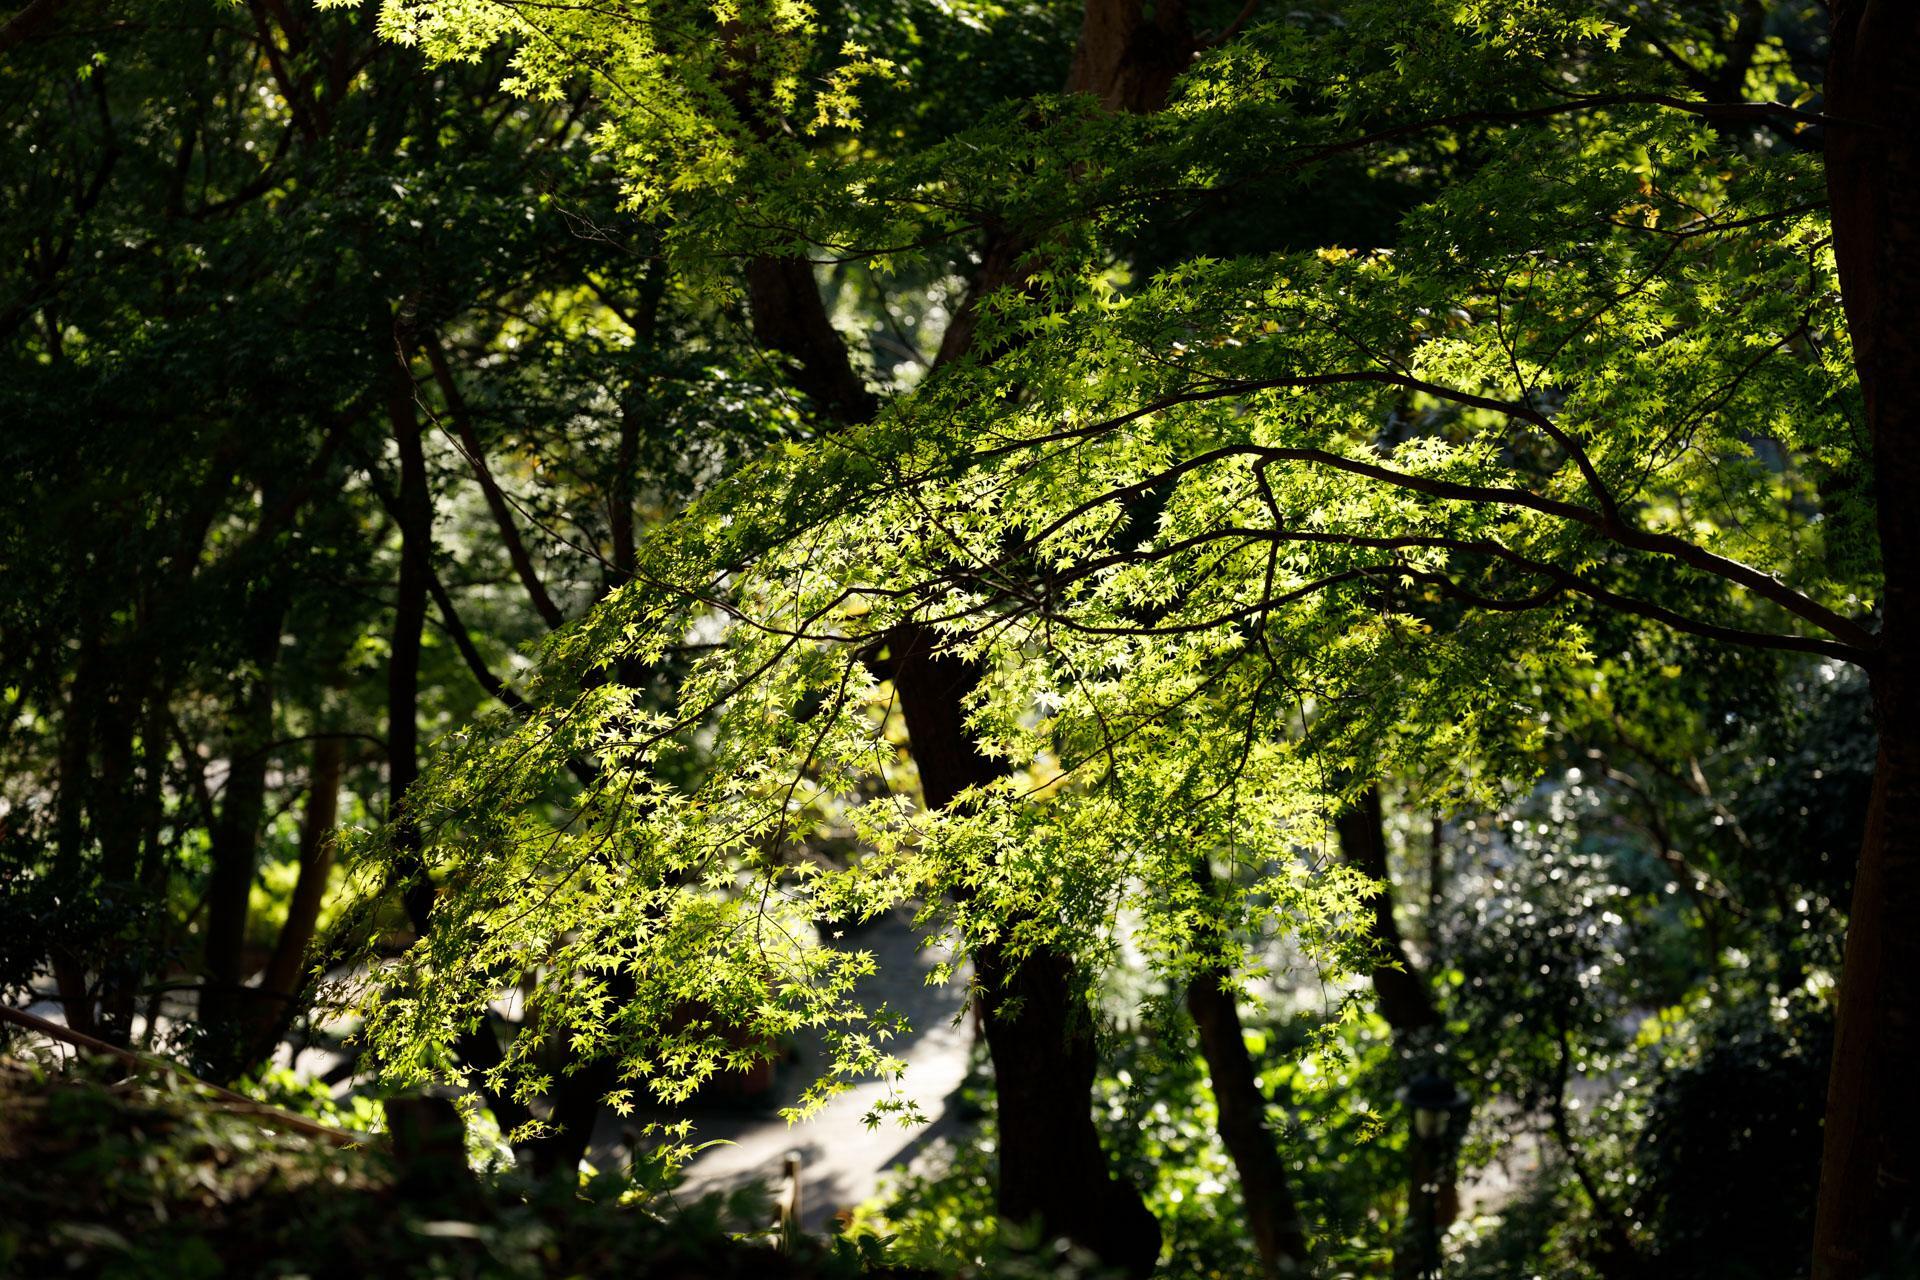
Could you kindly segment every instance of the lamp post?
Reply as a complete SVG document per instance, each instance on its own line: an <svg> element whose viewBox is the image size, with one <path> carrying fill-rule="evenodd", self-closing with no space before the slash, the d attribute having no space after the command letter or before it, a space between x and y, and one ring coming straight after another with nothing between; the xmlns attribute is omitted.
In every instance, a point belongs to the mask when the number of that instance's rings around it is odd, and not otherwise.
<svg viewBox="0 0 1920 1280"><path fill-rule="evenodd" d="M1398 1095L1411 1114L1409 1225L1413 1239L1397 1261L1396 1274L1408 1280L1439 1280L1441 1264L1442 1190L1449 1181L1452 1145L1458 1136L1456 1130L1472 1104L1447 1077L1431 1069L1414 1077Z"/></svg>

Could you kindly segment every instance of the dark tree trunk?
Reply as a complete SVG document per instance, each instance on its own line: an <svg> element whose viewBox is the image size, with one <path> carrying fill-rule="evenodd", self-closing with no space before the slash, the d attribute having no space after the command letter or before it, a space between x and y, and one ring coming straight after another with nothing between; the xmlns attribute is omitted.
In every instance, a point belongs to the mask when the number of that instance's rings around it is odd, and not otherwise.
<svg viewBox="0 0 1920 1280"><path fill-rule="evenodd" d="M556 1075L548 1095L549 1107L545 1120L551 1131L517 1148L515 1158L524 1162L539 1178L575 1178L581 1161L588 1153L606 1094L619 1087L617 1058L603 1057L581 1063L570 1072ZM611 993L615 999L631 999L632 990Z"/></svg>
<svg viewBox="0 0 1920 1280"><path fill-rule="evenodd" d="M1041 951L1014 962L998 945L984 945L973 951L999 1111L1000 1162L996 1210L1007 1225L1037 1227L1045 1238L1064 1237L1094 1252L1105 1264L1140 1276L1151 1270L1160 1250L1160 1228L1135 1188L1111 1175L1089 1103L1098 1058L1093 1017L1069 957ZM965 789L995 780L1005 769L979 752L964 723L964 698L981 677L975 667L959 659L934 653L934 634L907 626L889 637L886 670L897 691L927 807L945 808Z"/></svg>
<svg viewBox="0 0 1920 1280"><path fill-rule="evenodd" d="M832 325L821 300L811 264L802 258L762 256L750 261L744 274L754 337L765 346L792 359L794 383L828 416L839 423L862 423L872 418L878 403L848 359L844 342Z"/></svg>
<svg viewBox="0 0 1920 1280"><path fill-rule="evenodd" d="M1381 1017L1388 1023L1404 1063L1418 1062L1422 1038L1442 1023L1426 975L1415 965L1398 926L1381 797L1378 788L1368 788L1353 808L1336 818L1336 829L1345 861L1380 884L1371 901L1370 937L1376 954L1371 979ZM1410 1145L1410 1179L1417 1191L1415 1220L1408 1224L1417 1238L1411 1248L1398 1248L1395 1259L1396 1276L1416 1276L1428 1247L1449 1229L1459 1209L1453 1148L1415 1136Z"/></svg>
<svg viewBox="0 0 1920 1280"><path fill-rule="evenodd" d="M1291 1190L1284 1161L1266 1121L1266 1103L1246 1044L1234 994L1219 974L1204 974L1188 987L1185 1004L1196 1025L1217 1107L1217 1131L1235 1166L1241 1186L1249 1226L1268 1275L1278 1277L1304 1276L1308 1257L1303 1220Z"/></svg>
<svg viewBox="0 0 1920 1280"><path fill-rule="evenodd" d="M1880 747L1867 827L1853 889L1826 1116L1814 1256L1815 1280L1851 1280L1886 1271L1890 1241L1901 1232L1910 1244L1920 1229L1920 623L1920 366L1920 94L1920 7L1907 0L1853 0L1833 5L1832 58L1826 90L1828 179L1835 247L1873 450L1877 518L1885 580L1881 641L1871 675Z"/></svg>
<svg viewBox="0 0 1920 1280"><path fill-rule="evenodd" d="M1094 94L1109 111L1148 114L1161 109L1174 79L1190 65L1196 47L1184 0L1158 0L1148 17L1142 0L1085 0L1080 38L1066 84L1068 92Z"/></svg>
<svg viewBox="0 0 1920 1280"><path fill-rule="evenodd" d="M247 654L252 673L237 698L233 717L228 772L217 822L211 835L211 875L208 890L208 920L205 944L205 983L200 1022L207 1035L203 1056L214 1075L230 1078L244 1067L250 994L245 988L247 973L245 950L251 894L259 852L259 837L266 810L268 766L275 700L273 678L281 638L284 602L254 600Z"/></svg>
<svg viewBox="0 0 1920 1280"><path fill-rule="evenodd" d="M334 830L338 821L338 798L344 763L344 743L340 737L328 736L315 740L299 843L299 871L286 916L249 1011L249 1067L268 1059L293 1016L295 998L303 988L308 949L313 939L333 862Z"/></svg>
<svg viewBox="0 0 1920 1280"><path fill-rule="evenodd" d="M86 812L90 780L98 643L91 629L85 634L66 699L60 734L55 815L56 867L68 893L79 894L86 872ZM78 1032L90 1034L98 1029L86 969L86 957L65 946L56 937L50 960L66 1023Z"/></svg>
<svg viewBox="0 0 1920 1280"><path fill-rule="evenodd" d="M405 854L417 854L420 837L407 811L406 794L418 777L418 723L419 669L431 574L432 500L425 465L422 432L409 356L410 337L397 321L391 327L375 325L375 338L386 337L386 411L399 462L396 520L402 540L388 672L388 821L394 828L396 846ZM422 867L409 867L402 895L415 930L424 931L435 893Z"/></svg>
<svg viewBox="0 0 1920 1280"><path fill-rule="evenodd" d="M1398 1040L1438 1025L1439 1019L1427 981L1411 960L1395 917L1393 884L1390 878L1381 799L1378 790L1369 787L1356 806L1336 818L1336 828L1344 858L1352 867L1380 883L1380 891L1371 900L1371 936L1378 960L1370 974L1380 1011Z"/></svg>
<svg viewBox="0 0 1920 1280"><path fill-rule="evenodd" d="M642 372L623 394L614 469L608 489L611 562L607 585L609 590L629 582L638 563L635 523L636 484L646 391L651 375ZM637 307L632 315L620 312L633 329L636 348L650 361L660 342L659 320L668 276L663 263L652 263L641 283Z"/></svg>
<svg viewBox="0 0 1920 1280"><path fill-rule="evenodd" d="M92 832L100 848L100 890L112 901L129 904L138 901L138 873L147 804L143 789L136 781L135 750L145 719L149 665L143 654L120 647L110 651L113 676L106 683L93 733L98 754L98 774L91 784L88 804ZM98 961L98 1037L120 1048L130 1043L135 1000L144 965L138 942L138 921L125 917L112 920L112 943Z"/></svg>
<svg viewBox="0 0 1920 1280"><path fill-rule="evenodd" d="M392 505L402 542L388 674L388 820L393 826L396 846L413 864L402 868L402 902L415 932L426 932L436 893L418 857L420 836L407 811L407 791L418 778L418 722L419 666L427 605L433 578L431 559L433 510L409 351L411 338L401 323L381 320L373 325L373 336L382 347L386 381L384 403L400 466L399 488ZM503 1061L502 1047L490 1026L482 1025L461 1034L454 1048L461 1062L482 1075ZM527 1108L510 1097L485 1091L488 1104L503 1131L510 1132L531 1118Z"/></svg>

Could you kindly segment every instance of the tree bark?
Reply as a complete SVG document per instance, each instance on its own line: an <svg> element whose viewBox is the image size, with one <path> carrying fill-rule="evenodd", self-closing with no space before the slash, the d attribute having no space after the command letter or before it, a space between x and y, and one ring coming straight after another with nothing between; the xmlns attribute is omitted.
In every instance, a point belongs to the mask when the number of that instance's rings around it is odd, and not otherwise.
<svg viewBox="0 0 1920 1280"><path fill-rule="evenodd" d="M88 794L91 828L100 850L100 887L109 900L130 903L137 900L140 852L147 801L135 779L135 746L145 719L151 661L134 640L110 649L112 675L106 684L94 731L98 755L98 774ZM130 1044L136 992L142 977L143 961L132 919L113 920L112 943L98 959L98 1035L121 1048Z"/></svg>
<svg viewBox="0 0 1920 1280"><path fill-rule="evenodd" d="M308 947L313 940L333 861L334 830L338 822L338 797L344 765L344 743L340 737L326 736L315 739L299 844L299 870L285 920L263 973L249 1013L248 1066L260 1063L271 1055L294 1012L294 1000L302 987Z"/></svg>
<svg viewBox="0 0 1920 1280"><path fill-rule="evenodd" d="M1381 796L1377 787L1369 787L1354 806L1336 819L1336 829L1345 861L1381 886L1371 900L1370 935L1376 958L1370 974L1378 1009L1389 1027L1404 1064L1417 1063L1421 1037L1443 1025L1426 976L1413 962L1397 922ZM1396 1275L1414 1276L1423 1264L1425 1252L1451 1225L1459 1209L1453 1149L1415 1135L1410 1146L1412 1184L1423 1219L1410 1224L1418 1238L1412 1248L1399 1248L1395 1258Z"/></svg>
<svg viewBox="0 0 1920 1280"><path fill-rule="evenodd" d="M1885 581L1880 646L1870 671L1880 750L1849 917L1826 1118L1813 1267L1816 1280L1854 1280L1885 1272L1895 1236L1904 1233L1908 1248L1920 1226L1920 929L1920 671L1920 455L1920 135L1913 126L1920 113L1920 6L1898 0L1854 0L1833 5L1832 56L1826 89L1827 171L1835 249L1873 451L1877 519Z"/></svg>
<svg viewBox="0 0 1920 1280"><path fill-rule="evenodd" d="M864 423L872 418L879 404L850 362L843 339L833 327L820 298L811 264L802 258L762 255L749 262L744 275L754 337L763 345L792 359L794 383L828 416L839 423Z"/></svg>
<svg viewBox="0 0 1920 1280"><path fill-rule="evenodd" d="M208 920L205 944L205 981L200 1022L207 1035L203 1054L213 1074L229 1078L245 1067L247 1004L245 945L261 828L266 812L268 766L275 700L273 676L281 640L284 600L254 601L246 655L253 671L236 699L226 781L218 820L211 835L212 870L208 890Z"/></svg>
<svg viewBox="0 0 1920 1280"><path fill-rule="evenodd" d="M630 581L637 565L636 517L637 479L645 391L653 375L641 372L621 396L620 420L613 474L608 489L611 564L606 586L609 591ZM650 362L660 343L660 316L666 290L667 272L663 263L655 262L649 267L640 284L638 304L630 318L625 310L619 312L633 330L635 346Z"/></svg>
<svg viewBox="0 0 1920 1280"><path fill-rule="evenodd" d="M1233 993L1223 974L1209 973L1198 978L1187 987L1186 1006L1196 1025L1217 1108L1216 1129L1232 1160L1240 1182L1248 1223L1268 1276L1302 1277L1309 1258L1302 1216L1293 1195L1283 1159L1266 1121L1266 1098L1259 1087Z"/></svg>
<svg viewBox="0 0 1920 1280"><path fill-rule="evenodd" d="M995 945L976 949L973 959L1000 1109L1000 1173L995 1206L1004 1223L1037 1227L1046 1238L1064 1237L1094 1252L1106 1265L1145 1275L1159 1254L1159 1228L1136 1189L1112 1177L1092 1119L1090 1095L1097 1059L1092 1017L1067 958L1042 952L1017 964ZM932 653L936 637L917 627L904 627L890 637L886 671L895 684L927 807L943 808L964 789L998 778L1003 768L981 756L965 726L964 699L981 674L968 663ZM748 272L757 337L797 360L804 390L826 411L849 426L870 419L878 403L860 384L804 261L761 259Z"/></svg>
<svg viewBox="0 0 1920 1280"><path fill-rule="evenodd" d="M1160 1228L1136 1188L1111 1174L1091 1112L1090 1096L1098 1061L1093 1018L1069 957L1045 950L1016 960L995 944L976 947L972 956L990 1056L994 1066L1000 1142L996 1209L1007 1225L1038 1229L1045 1238L1064 1237L1092 1251L1105 1265L1143 1276L1152 1269L1160 1248ZM944 809L963 791L1001 777L1006 767L980 754L964 722L964 697L980 680L980 672L964 660L934 652L935 635L917 627L903 627L889 637L885 667L898 695L926 805Z"/></svg>
<svg viewBox="0 0 1920 1280"><path fill-rule="evenodd" d="M1370 901L1372 917L1370 931L1378 959L1370 974L1381 1014L1399 1040L1440 1024L1428 983L1412 961L1395 918L1393 885L1390 878L1381 799L1378 790L1370 787L1355 806L1336 818L1336 829L1345 861L1382 886Z"/></svg>
<svg viewBox="0 0 1920 1280"><path fill-rule="evenodd" d="M1147 114L1160 110L1173 81L1189 64L1196 49L1184 0L1158 0L1150 17L1146 14L1142 0L1086 0L1079 42L1066 85L1068 92L1096 95L1108 111Z"/></svg>

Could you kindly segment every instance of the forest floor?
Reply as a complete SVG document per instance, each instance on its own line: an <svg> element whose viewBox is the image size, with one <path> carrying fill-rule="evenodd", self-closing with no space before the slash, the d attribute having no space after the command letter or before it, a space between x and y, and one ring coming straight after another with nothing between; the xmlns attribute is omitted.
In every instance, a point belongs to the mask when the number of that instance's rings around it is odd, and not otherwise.
<svg viewBox="0 0 1920 1280"><path fill-rule="evenodd" d="M974 1059L976 1029L965 1013L965 974L942 984L928 980L948 953L924 946L906 915L896 913L849 932L841 945L873 953L876 971L861 986L860 996L870 1009L881 1004L906 1020L908 1031L885 1047L906 1062L906 1073L892 1088L918 1108L919 1119L907 1125L891 1117L869 1126L868 1113L890 1095L886 1082L863 1081L841 1094L810 1119L789 1124L778 1112L797 1103L806 1084L829 1057L819 1034L801 1037L790 1060L780 1065L770 1091L750 1101L699 1106L693 1111L695 1143L711 1143L687 1167L680 1195L689 1199L712 1193L729 1193L756 1181L775 1193L783 1188L788 1154L801 1159L801 1220L805 1230L827 1230L837 1215L875 1197L891 1171L913 1169L947 1142L964 1142L973 1122L959 1109L957 1095ZM1543 1145L1536 1135L1528 1135L1496 1161L1465 1176L1460 1189L1465 1217L1497 1212L1541 1161ZM587 1158L597 1169L623 1168L637 1126L647 1120L683 1118L682 1112L624 1120L606 1114L597 1130ZM280 1062L313 1079L336 1073L344 1060L323 1047L291 1053L283 1047ZM57 1001L36 1002L31 1012L63 1022Z"/></svg>

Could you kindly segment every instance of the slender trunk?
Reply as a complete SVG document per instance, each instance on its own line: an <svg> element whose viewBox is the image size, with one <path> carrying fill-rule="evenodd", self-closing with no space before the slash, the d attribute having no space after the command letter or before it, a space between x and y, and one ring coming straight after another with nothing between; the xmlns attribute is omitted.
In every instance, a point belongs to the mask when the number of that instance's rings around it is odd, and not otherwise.
<svg viewBox="0 0 1920 1280"><path fill-rule="evenodd" d="M1187 989L1186 1004L1197 1028L1217 1108L1217 1131L1235 1166L1241 1186L1248 1224L1268 1275L1278 1277L1305 1275L1308 1256L1302 1216L1292 1193L1284 1161L1266 1122L1266 1098L1260 1089L1232 990L1220 974L1208 973L1194 980Z"/></svg>
<svg viewBox="0 0 1920 1280"><path fill-rule="evenodd" d="M338 821L338 799L344 763L343 739L330 736L315 740L299 842L299 870L285 920L259 984L258 995L250 1013L249 1066L269 1058L293 1013L294 999L302 987L307 950L313 939L333 863L334 831Z"/></svg>
<svg viewBox="0 0 1920 1280"><path fill-rule="evenodd" d="M135 750L146 707L146 663L140 655L115 650L109 665L116 671L100 701L94 731L99 771L91 786L88 803L92 830L100 851L100 888L109 901L128 903L137 902L139 854L144 822L144 802L136 782ZM130 1044L135 995L144 969L136 921L130 916L109 919L108 949L98 959L98 1037L119 1047Z"/></svg>
<svg viewBox="0 0 1920 1280"><path fill-rule="evenodd" d="M388 822L394 827L396 847L416 860L420 837L407 811L406 793L418 777L419 732L418 728L419 670L428 600L432 535L432 501L426 471L422 435L409 356L410 338L397 320L390 329L376 323L376 339L383 337L390 348L386 365L386 410L399 464L396 520L402 541L388 670ZM422 867L408 867L402 897L415 930L424 930L435 895Z"/></svg>
<svg viewBox="0 0 1920 1280"><path fill-rule="evenodd" d="M57 873L66 892L77 897L84 891L87 793L90 778L97 642L91 629L87 631L69 688L61 726L55 811L55 845ZM86 970L86 957L56 941L49 959L67 1024L78 1032L92 1034L97 1028Z"/></svg>
<svg viewBox="0 0 1920 1280"><path fill-rule="evenodd" d="M1405 1063L1416 1063L1424 1042L1442 1023L1426 976L1414 963L1398 926L1381 797L1378 788L1369 788L1354 806L1335 820L1344 860L1380 885L1371 902L1370 936L1376 957L1371 976L1378 1008ZM1416 1276L1433 1244L1448 1230L1457 1214L1458 1197L1453 1146L1413 1136L1410 1151L1413 1196L1412 1247L1397 1250L1395 1260L1396 1276Z"/></svg>
<svg viewBox="0 0 1920 1280"><path fill-rule="evenodd" d="M1425 896L1426 900L1423 941L1430 962L1438 968L1445 968L1439 946L1437 925L1446 888L1447 854L1444 819L1438 811L1429 816Z"/></svg>
<svg viewBox="0 0 1920 1280"><path fill-rule="evenodd" d="M151 904L164 903L171 867L173 847L178 838L167 839L167 777L172 750L169 735L171 689L168 682L160 679L150 693L142 733L142 758L143 814L141 862L138 873L138 901ZM171 912L148 909L138 931L138 946L150 967L157 967L173 924ZM158 983L150 987L144 1009L145 1023L144 1040L150 1047L156 1040L163 1001L163 988Z"/></svg>
<svg viewBox="0 0 1920 1280"><path fill-rule="evenodd" d="M613 476L608 495L611 562L607 585L609 591L630 581L637 564L637 549L635 525L635 473L638 463L638 451L642 426L637 405L629 403L622 407Z"/></svg>
<svg viewBox="0 0 1920 1280"><path fill-rule="evenodd" d="M636 483L643 423L641 416L649 376L643 374L623 395L614 470L608 492L612 561L608 587L618 587L630 580L638 562L635 526ZM668 276L663 265L655 263L647 272L641 284L637 313L630 320L636 346L650 359L659 341L659 319Z"/></svg>
<svg viewBox="0 0 1920 1280"><path fill-rule="evenodd" d="M1920 1231L1920 927L1920 660L1920 435L1920 138L1912 124L1920 115L1920 6L1896 0L1854 0L1833 5L1832 59L1827 83L1827 170L1836 254L1873 450L1875 498L1885 584L1880 645L1871 675L1880 751L1850 910L1826 1117L1813 1266L1816 1280L1851 1280L1886 1271L1893 1239Z"/></svg>

